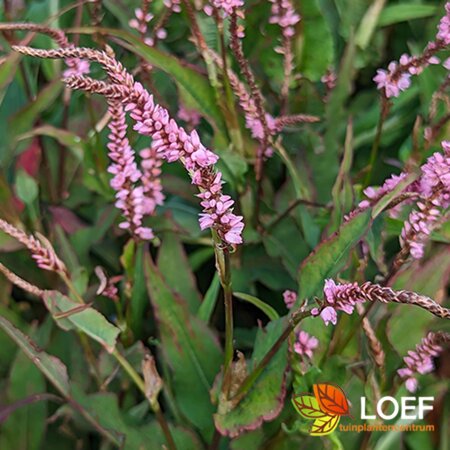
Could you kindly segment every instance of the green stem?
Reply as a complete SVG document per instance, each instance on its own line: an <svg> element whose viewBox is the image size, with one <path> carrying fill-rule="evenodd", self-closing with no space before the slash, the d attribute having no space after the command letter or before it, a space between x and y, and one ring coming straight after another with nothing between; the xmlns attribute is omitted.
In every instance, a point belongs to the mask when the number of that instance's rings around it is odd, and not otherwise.
<svg viewBox="0 0 450 450"><path fill-rule="evenodd" d="M152 401L146 396L146 392L144 380L141 377L131 365L125 357L116 349L111 353L126 372L138 388L144 395L147 399L158 421L165 436L169 450L176 450L176 446L168 424L161 410L158 400Z"/></svg>
<svg viewBox="0 0 450 450"><path fill-rule="evenodd" d="M145 395L146 391L145 390L145 385L144 381L135 370L123 355L115 348L112 354L117 361L127 373L141 392Z"/></svg>
<svg viewBox="0 0 450 450"><path fill-rule="evenodd" d="M224 364L224 372L223 391L227 393L231 381L230 377L231 373L230 369L233 359L234 352L233 339L233 316L232 293L231 279L230 260L228 249L223 247L220 239L215 232L213 232L214 246L216 261L216 265L224 294L225 320L225 341Z"/></svg>
<svg viewBox="0 0 450 450"><path fill-rule="evenodd" d="M288 324L278 339L267 352L255 368L244 380L238 389L234 397L238 401L247 393L281 347L284 342L299 323L305 318L311 316L311 310L307 311L297 311L292 314Z"/></svg>
<svg viewBox="0 0 450 450"><path fill-rule="evenodd" d="M368 172L365 180L364 185L367 186L371 183L373 173L373 169L375 165L379 150L381 139L383 127L385 121L389 113L390 108L390 104L388 99L383 95L381 101L381 107L379 119L377 126L376 134L371 150L370 158L368 168Z"/></svg>

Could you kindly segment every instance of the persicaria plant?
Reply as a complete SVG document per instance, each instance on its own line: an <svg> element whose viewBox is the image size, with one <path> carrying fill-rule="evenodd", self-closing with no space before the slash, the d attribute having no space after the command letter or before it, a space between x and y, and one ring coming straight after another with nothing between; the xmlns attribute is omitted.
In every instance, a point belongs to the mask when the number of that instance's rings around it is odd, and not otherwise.
<svg viewBox="0 0 450 450"><path fill-rule="evenodd" d="M445 402L450 374L447 365L450 337L448 300L450 224L450 3L363 1L357 7L349 0L192 1L188 0L93 2L3 2L0 76L2 127L0 169L0 266L2 290L0 305L0 449L153 449L186 450L314 448L357 449L418 448L414 430L385 436L362 425L397 419L382 405L406 405L405 396L433 398L416 423L431 423L436 431L420 439L421 450L445 447ZM328 392L338 392L347 407L339 413L326 406ZM338 421L356 420L361 433L343 432ZM310 393L325 386L319 400ZM303 399L294 409L290 398Z"/></svg>

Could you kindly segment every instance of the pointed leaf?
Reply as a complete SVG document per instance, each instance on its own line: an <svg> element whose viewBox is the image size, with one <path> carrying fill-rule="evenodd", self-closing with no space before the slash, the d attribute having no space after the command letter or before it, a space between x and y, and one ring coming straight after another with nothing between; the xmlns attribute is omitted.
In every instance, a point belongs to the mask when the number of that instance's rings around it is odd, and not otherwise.
<svg viewBox="0 0 450 450"><path fill-rule="evenodd" d="M86 305L82 305L75 302L66 296L56 291L46 291L43 298L47 307L54 317L57 324L66 330L75 328L85 333L105 347L110 353L115 348L116 340L120 330L109 322L106 319L101 313ZM63 318L59 319L58 315Z"/></svg>
<svg viewBox="0 0 450 450"><path fill-rule="evenodd" d="M167 285L163 277L147 253L144 260L144 269L146 277L148 291L158 324L162 350L166 361L172 370L173 376L172 386L175 398L181 411L191 423L201 430L202 434L207 438L211 437L213 430L212 416L216 408L212 405L209 392L222 363L222 352L214 334L203 322L189 313L186 301L181 297L175 294Z"/></svg>
<svg viewBox="0 0 450 450"><path fill-rule="evenodd" d="M164 276L166 283L176 292L186 299L190 312L194 313L198 310L201 300L196 284L195 278L192 272L184 249L176 234L171 232L166 232L162 237L162 243L158 255L157 264L161 272Z"/></svg>
<svg viewBox="0 0 450 450"><path fill-rule="evenodd" d="M330 415L338 415L340 416L349 414L349 407L347 399L345 394L341 388L335 385L326 383L319 384L314 384L313 388L315 396L320 406L321 410Z"/></svg>
<svg viewBox="0 0 450 450"><path fill-rule="evenodd" d="M325 416L324 418L320 418L316 419L310 429L310 434L313 436L323 436L329 434L335 430L340 420L340 416Z"/></svg>
<svg viewBox="0 0 450 450"><path fill-rule="evenodd" d="M292 402L295 408L299 414L303 417L307 419L311 419L322 418L328 415L320 409L320 406L317 400L313 395L309 394L300 394L293 397Z"/></svg>
<svg viewBox="0 0 450 450"><path fill-rule="evenodd" d="M32 361L38 368L49 380L61 394L67 397L69 394L70 389L66 366L57 358L46 353L39 348L29 337L24 334L3 317L0 316L0 327L7 335L11 337L22 350Z"/></svg>
<svg viewBox="0 0 450 450"><path fill-rule="evenodd" d="M321 293L325 279L336 275L352 249L359 241L368 229L371 219L371 212L370 209L355 216L343 224L339 230L329 238L320 244L303 262L300 268L299 275L299 298L305 299Z"/></svg>

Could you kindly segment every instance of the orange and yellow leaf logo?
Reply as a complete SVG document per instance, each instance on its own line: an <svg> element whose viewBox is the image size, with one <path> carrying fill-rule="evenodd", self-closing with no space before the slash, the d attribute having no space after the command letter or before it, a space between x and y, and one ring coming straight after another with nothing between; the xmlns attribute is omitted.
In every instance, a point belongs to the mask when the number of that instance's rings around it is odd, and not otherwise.
<svg viewBox="0 0 450 450"><path fill-rule="evenodd" d="M349 405L345 394L341 388L335 385L327 383L313 384L314 395L308 393L295 395L292 400L294 407L301 416L309 420L314 420L310 428L309 433L314 436L321 436L329 434L335 430L340 420L341 416L349 415Z"/></svg>

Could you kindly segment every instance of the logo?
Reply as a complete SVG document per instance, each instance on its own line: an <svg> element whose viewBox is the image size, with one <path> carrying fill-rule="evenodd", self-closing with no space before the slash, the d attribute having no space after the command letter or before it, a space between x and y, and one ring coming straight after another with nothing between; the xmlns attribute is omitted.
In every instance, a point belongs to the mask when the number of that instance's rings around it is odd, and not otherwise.
<svg viewBox="0 0 450 450"><path fill-rule="evenodd" d="M314 395L307 393L295 395L292 400L294 407L301 416L309 420L314 420L309 430L310 435L315 436L321 436L329 434L335 430L339 423L340 417L349 415L349 404L346 396L343 390L336 385L328 383L313 384Z"/></svg>
<svg viewBox="0 0 450 450"><path fill-rule="evenodd" d="M426 411L433 411L434 397L407 397L403 396L399 399L389 396L381 397L375 405L370 405L368 410L366 397L360 397L360 420L369 420L369 423L359 423L347 425L339 425L341 416L350 416L349 403L345 393L339 386L329 383L313 384L313 394L305 393L295 395L292 399L293 406L301 416L313 422L308 433L313 436L322 436L332 433L339 426L339 431L344 432L380 431L387 432L423 431L427 432L434 431L434 425L409 423L412 421L424 419ZM384 423L385 420L397 420L401 419L402 423Z"/></svg>

